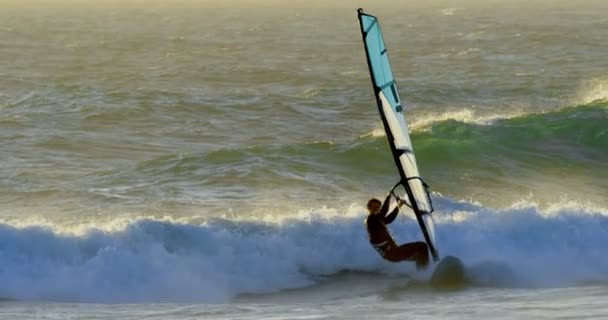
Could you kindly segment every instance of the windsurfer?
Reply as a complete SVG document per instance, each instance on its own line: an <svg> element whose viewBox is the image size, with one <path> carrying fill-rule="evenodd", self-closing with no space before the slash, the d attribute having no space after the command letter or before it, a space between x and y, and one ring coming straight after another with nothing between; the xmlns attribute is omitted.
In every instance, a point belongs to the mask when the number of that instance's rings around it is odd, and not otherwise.
<svg viewBox="0 0 608 320"><path fill-rule="evenodd" d="M375 250L385 259L392 262L397 262L405 260L414 260L418 269L424 268L428 265L429 257L428 249L425 242L416 242L408 243L398 246L388 230L387 225L394 221L398 213L401 206L406 203L402 200L399 200L397 205L390 214L387 215L390 202L390 195L385 198L384 204L379 199L373 198L368 201L367 207L369 214L365 221L370 243Z"/></svg>

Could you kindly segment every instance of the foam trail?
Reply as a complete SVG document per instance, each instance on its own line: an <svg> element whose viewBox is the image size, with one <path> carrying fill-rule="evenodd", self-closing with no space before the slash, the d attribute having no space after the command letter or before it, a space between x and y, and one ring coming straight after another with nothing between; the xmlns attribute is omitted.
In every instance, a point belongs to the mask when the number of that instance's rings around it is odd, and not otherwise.
<svg viewBox="0 0 608 320"><path fill-rule="evenodd" d="M413 273L413 264L392 264L381 260L368 244L362 222L364 207L354 206L342 212L326 208L281 218L260 218L256 221L244 220L210 219L202 223L138 218L122 226L118 223L74 232L61 231L60 227L36 226L19 227L9 224L0 224L0 297L22 299L109 302L189 301L204 302L225 302L239 294L270 292L313 285L318 275L332 275L344 270L390 273ZM470 203L437 198L437 231L441 254L459 256L481 279L489 273L488 263L504 267L517 275L513 278L500 271L493 276L493 285L526 286L560 286L592 281L608 282L608 259L605 255L605 244L608 240L608 211L576 205L558 205L543 213L532 204L520 204L506 210L494 210ZM421 238L416 222L404 215L390 227L399 242L417 240Z"/></svg>

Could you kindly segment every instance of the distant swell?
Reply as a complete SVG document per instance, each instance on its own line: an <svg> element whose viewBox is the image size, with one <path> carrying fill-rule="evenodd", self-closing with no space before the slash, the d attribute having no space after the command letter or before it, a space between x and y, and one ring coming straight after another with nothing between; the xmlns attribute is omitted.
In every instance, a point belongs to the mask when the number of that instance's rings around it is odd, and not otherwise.
<svg viewBox="0 0 608 320"><path fill-rule="evenodd" d="M491 117L475 120L470 112L464 112L466 120L458 113L439 116L435 119L427 118L417 122L417 129L412 132L412 138L417 156L422 159L422 163L454 160L450 165L458 165L458 159L481 163L486 159L484 155L491 155L495 158L541 163L549 158L572 162L589 160L598 161L608 157L608 101L602 100L583 105L569 107L545 113L524 114L509 118ZM251 146L246 149L217 150L206 155L208 161L220 163L227 161L232 164L239 161L249 162L253 159L279 160L290 157L303 162L333 165L337 168L356 166L360 169L367 166L369 161L363 166L359 165L362 159L380 155L390 158L383 130L375 130L354 141L336 143L329 141L317 141L293 145Z"/></svg>
<svg viewBox="0 0 608 320"><path fill-rule="evenodd" d="M9 298L43 300L113 302L185 301L210 302L224 302L242 293L270 292L313 285L318 275L332 276L344 270L402 274L415 272L411 263L395 264L383 262L367 243L362 222L364 208L354 207L343 213L329 208L289 215L280 219L238 220L210 219L205 222L148 219L118 220L91 228L67 230L39 225L19 227L8 224L0 224L0 296ZM561 286L608 281L608 259L605 254L605 244L608 240L608 210L566 204L541 212L534 205L525 203L500 211L465 202L456 202L446 198L438 198L436 218L441 254L460 256L474 273L477 281L496 286ZM418 228L412 218L400 218L391 227L399 242L421 239Z"/></svg>
<svg viewBox="0 0 608 320"><path fill-rule="evenodd" d="M536 179L536 174L551 169L569 177L586 177L590 171L598 177L606 178L608 153L608 101L602 100L584 105L568 107L545 113L519 115L511 118L488 118L482 121L467 121L441 117L436 121L426 120L411 134L417 159L424 175L440 182L463 180L468 175L490 179L503 183L511 177ZM288 172L302 177L314 173L324 177L340 176L326 183L331 186L342 177L355 177L369 181L391 174L392 161L386 138L379 134L382 130L375 131L354 141L334 143L330 141L318 141L293 145L255 146L243 149L219 150L206 155L208 163L215 163L219 166L229 163L253 174L262 172L269 177L278 172ZM556 173L544 174L543 178L555 177ZM448 171L458 176L444 176Z"/></svg>
<svg viewBox="0 0 608 320"><path fill-rule="evenodd" d="M513 151L517 149L521 151L536 150L540 153L557 153L568 150L585 154L588 150L605 156L608 149L608 100L592 102L586 105L569 107L546 113L520 115L512 118L496 119L488 123L479 124L454 120L445 120L438 122L430 123L422 132L414 133L414 140L418 151L435 153L440 148L445 151L456 151L460 148L465 152L500 152L505 149Z"/></svg>

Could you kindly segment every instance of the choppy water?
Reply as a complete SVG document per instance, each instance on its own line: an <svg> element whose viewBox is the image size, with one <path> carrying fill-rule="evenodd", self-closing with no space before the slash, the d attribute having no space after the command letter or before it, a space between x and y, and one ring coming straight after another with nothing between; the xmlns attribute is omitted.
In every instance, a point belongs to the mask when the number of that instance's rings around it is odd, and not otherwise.
<svg viewBox="0 0 608 320"><path fill-rule="evenodd" d="M608 262L604 255L608 238L608 37L607 3L600 1L483 2L471 1L393 4L386 2L238 2L70 2L4 1L0 19L0 297L27 302L0 302L5 317L24 317L26 311L46 309L80 317L140 316L177 318L334 317L414 314L418 316L464 318L504 307L504 318L533 314L550 319L585 309L590 317L606 315L598 301L605 300ZM437 227L441 252L461 256L476 275L480 286L458 293L439 293L391 285L414 271L412 266L383 263L368 246L361 223L365 213L363 205L370 196L382 196L395 181L396 174L374 102L354 9L360 6L380 17L402 99L410 105L406 111L421 172L434 191ZM399 241L419 239L416 225L407 214L392 229ZM133 304L107 311L102 305L50 303L33 301L140 303L220 303L216 305ZM320 312L312 309L317 293L327 301ZM452 303L474 311L453 312ZM506 305L491 299L509 295ZM574 312L561 314L564 303ZM403 305L412 299L426 304ZM355 300L366 312L352 307Z"/></svg>

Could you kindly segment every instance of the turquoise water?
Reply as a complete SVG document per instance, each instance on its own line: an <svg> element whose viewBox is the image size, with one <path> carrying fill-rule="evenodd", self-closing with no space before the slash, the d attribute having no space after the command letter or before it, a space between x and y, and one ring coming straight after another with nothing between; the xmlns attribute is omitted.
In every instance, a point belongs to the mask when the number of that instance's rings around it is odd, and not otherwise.
<svg viewBox="0 0 608 320"><path fill-rule="evenodd" d="M353 299L365 310L394 318L410 311L421 317L434 308L433 317L482 315L499 305L505 308L504 318L535 315L554 319L562 310L553 299L586 310L591 318L606 312L597 302L605 296L608 262L603 256L608 238L608 164L608 84L606 3L598 1L483 2L471 1L392 4L388 2L267 2L263 4L250 1L150 3L6 2L0 16L0 297L19 302L1 302L5 317L26 317L27 310L51 309L77 317L138 317L149 310L149 317L204 318L306 317L322 318L369 314L352 308ZM372 93L355 11L360 5L380 18L410 127L420 170L434 192L440 253L458 255L478 276L479 286L460 292L442 294L407 287L394 289L389 285L414 273L412 266L383 263L369 246L361 224L369 196L382 197L398 179ZM416 225L407 212L391 228L399 242L420 239ZM317 314L309 297L317 294L330 300ZM399 302L412 299L430 303L409 307ZM454 313L451 303L468 305L468 310ZM486 297L510 296L507 304ZM103 303L122 305L105 311ZM528 300L538 294L537 305Z"/></svg>

